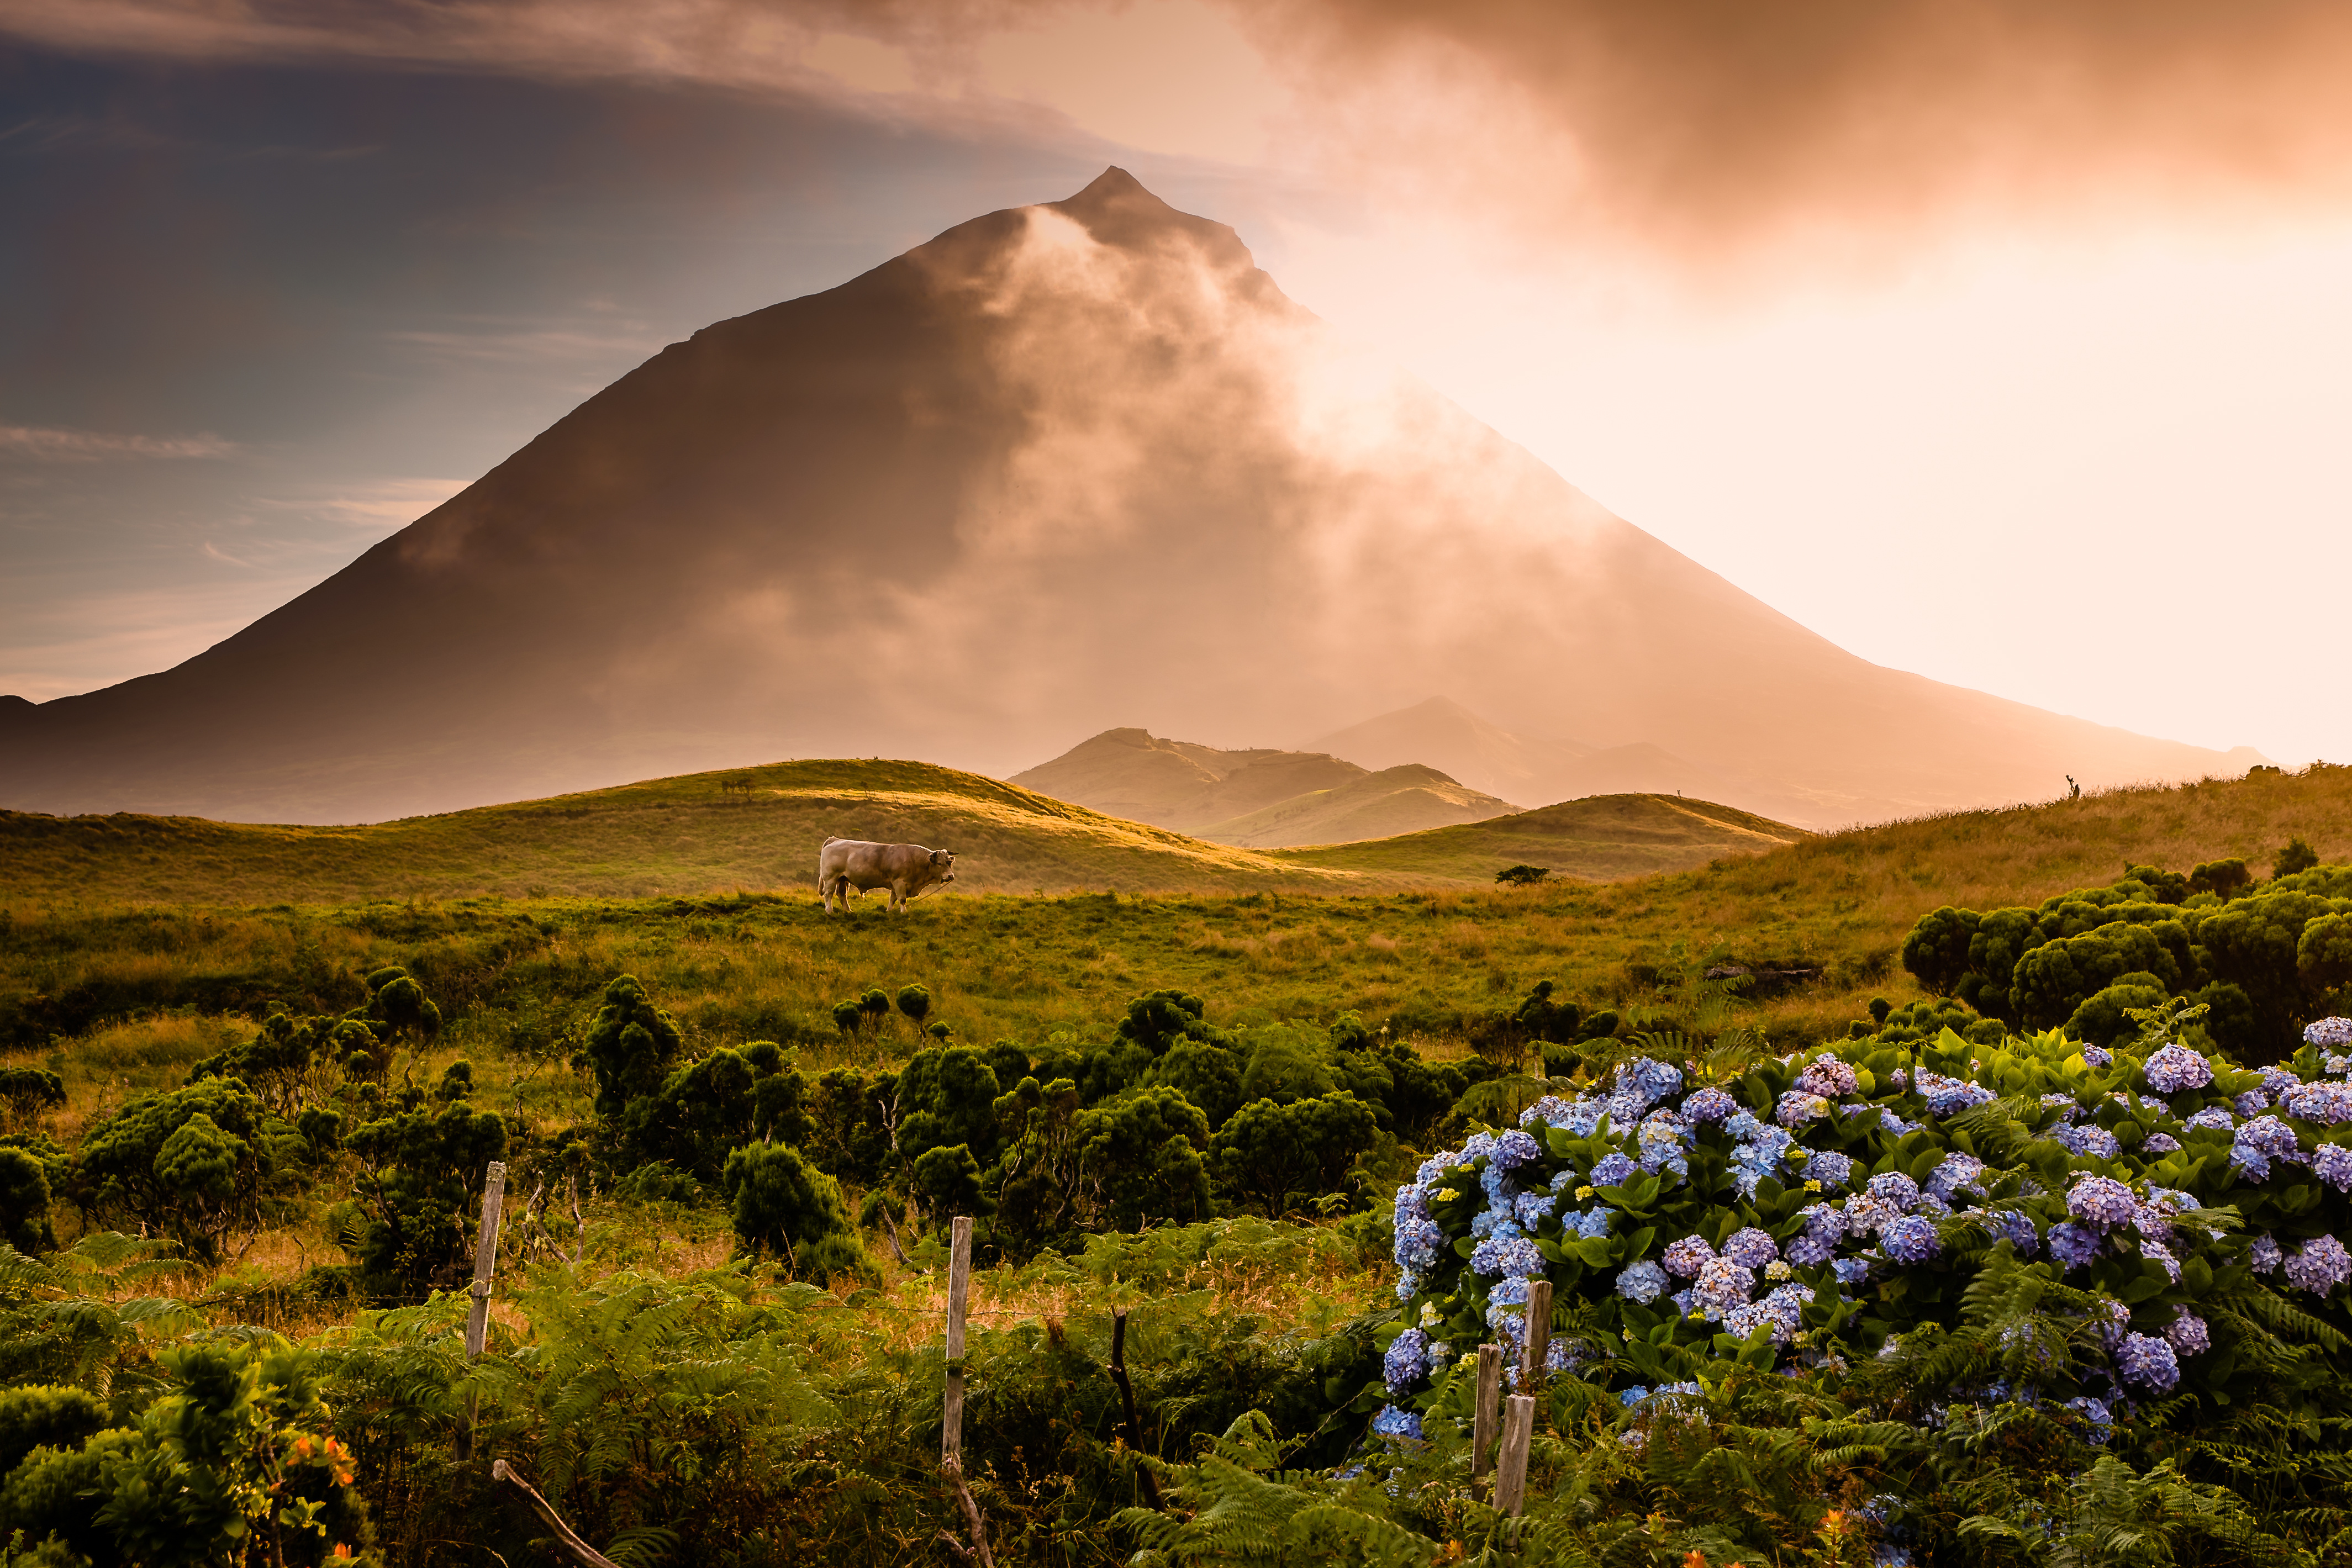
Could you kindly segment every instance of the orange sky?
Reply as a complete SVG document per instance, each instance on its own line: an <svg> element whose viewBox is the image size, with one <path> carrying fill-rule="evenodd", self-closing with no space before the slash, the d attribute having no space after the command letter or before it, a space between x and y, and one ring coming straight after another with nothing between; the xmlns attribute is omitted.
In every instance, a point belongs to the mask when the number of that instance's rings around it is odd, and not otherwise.
<svg viewBox="0 0 2352 1568"><path fill-rule="evenodd" d="M625 78L823 102L838 114L986 143L1010 134L1110 147L1148 183L1235 225L1291 295L1413 369L1617 511L1840 643L1882 664L2206 746L2256 745L2283 761L2352 758L2333 597L2352 569L2352 492L2335 451L2352 409L2342 367L2352 361L2352 9L2323 4L387 4L0 0L0 28L47 48L180 58L352 61L564 80Z"/></svg>

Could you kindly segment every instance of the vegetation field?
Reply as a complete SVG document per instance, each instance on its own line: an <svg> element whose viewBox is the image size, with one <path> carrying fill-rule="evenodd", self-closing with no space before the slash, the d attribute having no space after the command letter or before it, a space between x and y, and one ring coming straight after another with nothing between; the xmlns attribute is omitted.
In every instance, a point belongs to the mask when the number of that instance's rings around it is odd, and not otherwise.
<svg viewBox="0 0 2352 1568"><path fill-rule="evenodd" d="M0 841L0 1562L323 1562L336 1546L398 1563L545 1561L547 1532L484 1469L505 1458L621 1563L929 1563L971 1551L966 1513L938 1474L941 1220L981 1216L969 1470L998 1563L1728 1563L2347 1562L2352 1320L2249 1274L2242 1228L2302 1245L2288 1278L2324 1281L2342 1198L2323 1113L2258 1192L2210 1117L2287 1083L2213 1061L2216 1088L2153 1104L2158 1048L2212 1053L2226 1012L2166 998L2248 992L2264 1027L2299 1030L2352 989L2352 769L2319 768L1769 841L1776 825L1693 802L1619 797L1369 845L1263 854L1201 843L934 769L789 764L721 795L716 776L356 831L16 816ZM1433 1371L1434 1334L1507 1333L1509 1299L1465 1262L1515 1198L1475 1150L1538 1096L1598 1093L1669 1067L1786 1122L1797 1053L1833 1040L1888 1122L1803 1134L1860 1169L1922 1184L1962 1150L2060 1246L2067 1185L2092 1173L2192 1207L2169 1283L2140 1243L2105 1245L2093 1274L2040 1274L1947 1210L1929 1278L1806 1274L1817 1344L1769 1377L1771 1322L1726 1337L1579 1287L1682 1236L1718 1248L1763 1227L1797 1260L1808 1194L1738 1173L1757 1146L1708 1132L1689 1155L1690 1203L1610 1176L1566 1109L1538 1157L1645 1223L1578 1239L1542 1223L1572 1360L1543 1405L1527 1525L1501 1519L1444 1420L1463 1392ZM782 873L735 883L772 832L940 839L958 825L970 877L888 917L878 896L833 917ZM1506 888L1494 871L1661 828L1662 807L1743 848L1669 873ZM2125 1302L2140 1338L2192 1308L2227 1355L2182 1345L2179 1398L2104 1385L2101 1299ZM502 1282L482 1363L461 1350L473 1197L492 1157L512 1171ZM2059 966L1906 943L1944 906L1935 931L2026 926ZM1132 1308L1133 1423L1108 1364L1112 1308ZM1685 1433L1638 1400L1669 1383L1706 1410ZM2020 1397L2015 1347L2045 1334L2060 1364ZM2053 1087L2090 1127L2053 1154ZM1407 1257L1420 1223L1439 1226L1452 1264ZM2336 1095L2306 1050L2295 1094ZM1427 1222L1386 1196L1419 1179Z"/></svg>

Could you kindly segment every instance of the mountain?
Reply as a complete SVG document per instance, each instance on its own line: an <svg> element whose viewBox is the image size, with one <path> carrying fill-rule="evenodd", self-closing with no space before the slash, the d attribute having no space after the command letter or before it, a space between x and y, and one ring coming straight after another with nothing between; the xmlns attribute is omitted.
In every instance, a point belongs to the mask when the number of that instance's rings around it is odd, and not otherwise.
<svg viewBox="0 0 2352 1568"><path fill-rule="evenodd" d="M1383 768L1414 761L1434 766L1469 786L1512 800L1548 802L1563 798L1554 783L1595 748L1572 740L1526 737L1510 732L1446 697L1439 696L1333 732L1308 743L1309 747L1349 758L1370 768Z"/></svg>
<svg viewBox="0 0 2352 1568"><path fill-rule="evenodd" d="M1567 877L1606 881L1692 868L1723 859L1773 851L1811 837L1802 830L1712 802L1649 793L1592 797L1467 824L1449 826L1367 842L1339 843L1277 852L1274 858L1283 862L1396 880L1491 885L1496 873L1513 865L1534 864Z"/></svg>
<svg viewBox="0 0 2352 1568"><path fill-rule="evenodd" d="M1154 737L1131 727L1104 731L1050 761L1013 776L1012 784L1112 814L1180 830L1220 842L1272 847L1373 838L1502 814L1516 810L1510 803L1465 787L1434 768L1411 763L1375 771L1322 752L1228 750Z"/></svg>
<svg viewBox="0 0 2352 1568"><path fill-rule="evenodd" d="M704 328L596 394L452 499L280 609L173 670L36 706L0 705L0 804L49 811L146 810L310 823L399 817L776 757L913 755L1001 776L1078 734L1143 717L1156 731L1217 737L1310 734L1444 690L1523 735L1572 736L1596 749L1639 744L1771 785L1820 823L2055 794L2063 784L2242 771L2247 758L2150 739L1874 666L1844 653L1606 510L1433 390L1352 347L1276 287L1230 227L1176 212L1116 168L1068 200L978 217L835 288Z"/></svg>

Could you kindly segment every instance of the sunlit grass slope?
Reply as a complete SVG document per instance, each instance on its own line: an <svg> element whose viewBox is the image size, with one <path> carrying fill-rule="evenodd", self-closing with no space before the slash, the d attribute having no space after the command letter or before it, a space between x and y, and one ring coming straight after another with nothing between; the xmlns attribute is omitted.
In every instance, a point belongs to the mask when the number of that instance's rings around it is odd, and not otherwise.
<svg viewBox="0 0 2352 1568"><path fill-rule="evenodd" d="M329 904L422 897L636 897L813 885L818 846L829 836L918 842L956 852L959 890L1347 888L1365 883L1360 873L1280 863L1263 854L1110 817L977 775L911 761L799 761L667 779L548 799L357 827L249 825L132 815L66 819L0 812L0 855L7 865L5 897L100 904Z"/></svg>
<svg viewBox="0 0 2352 1568"><path fill-rule="evenodd" d="M799 761L655 780L594 791L365 826L331 827L236 824L125 814L66 819L0 811L0 854L8 873L0 898L96 904L327 904L411 898L641 897L813 886L816 850L827 835L917 842L958 852L956 889L965 893L1093 890L1349 892L1491 883L1495 871L1541 850L1546 862L1581 878L1603 878L1685 865L1784 841L1796 831L1725 809L1653 797L1616 797L1509 819L1537 825L1481 839L1414 834L1401 853L1275 855L1126 821L977 775L912 761ZM1572 831L1548 826L1559 812L1578 813Z"/></svg>
<svg viewBox="0 0 2352 1568"><path fill-rule="evenodd" d="M1276 858L1289 863L1355 872L1374 877L1490 884L1497 872L1515 865L1534 864L1584 880L1614 880L1687 868L1725 856L1759 853L1788 846L1808 836L1803 831L1735 809L1675 796L1623 794L1591 797L1523 812L1383 839L1274 852Z"/></svg>

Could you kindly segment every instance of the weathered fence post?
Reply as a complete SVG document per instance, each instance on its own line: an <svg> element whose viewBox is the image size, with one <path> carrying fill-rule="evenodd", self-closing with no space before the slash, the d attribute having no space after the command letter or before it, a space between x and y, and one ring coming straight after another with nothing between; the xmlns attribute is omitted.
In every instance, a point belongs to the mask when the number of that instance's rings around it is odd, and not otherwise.
<svg viewBox="0 0 2352 1568"><path fill-rule="evenodd" d="M1138 1455L1138 1462L1144 1490L1150 1507L1158 1511L1163 1507L1155 1475L1141 1458L1143 1448L1133 1393L1124 1359L1124 1344L1128 1317L1127 1310L1119 1309L1114 1314L1109 1370L1120 1395L1129 1447Z"/></svg>
<svg viewBox="0 0 2352 1568"><path fill-rule="evenodd" d="M1495 1487L1495 1509L1514 1518L1522 1512L1536 1400L1528 1395L1515 1395L1507 1400Z"/></svg>
<svg viewBox="0 0 2352 1568"><path fill-rule="evenodd" d="M950 1535L944 1539L967 1561L975 1561L984 1568L995 1568L988 1544L984 1521L964 1479L961 1465L961 1424L964 1386L965 1323L971 1270L971 1217L959 1216L952 1218L948 1297L942 1437L942 1469L953 1488L971 1543L969 1552Z"/></svg>
<svg viewBox="0 0 2352 1568"><path fill-rule="evenodd" d="M1496 1431L1501 1379L1501 1348L1491 1343L1479 1345L1476 1372L1472 1469L1473 1479L1484 1475L1491 1465Z"/></svg>
<svg viewBox="0 0 2352 1568"><path fill-rule="evenodd" d="M1553 1288L1549 1280L1538 1278L1529 1281L1526 1307L1523 1353L1518 1386L1523 1393L1531 1393L1537 1380L1546 1372L1552 1312L1551 1304Z"/></svg>
<svg viewBox="0 0 2352 1568"><path fill-rule="evenodd" d="M486 1347L488 1314L495 1272L506 1172L505 1164L494 1161L488 1165L465 1340L466 1354L469 1364L478 1361ZM462 1459L470 1454L473 1431L478 1424L478 1393L468 1390L467 1427L457 1440L457 1454Z"/></svg>

